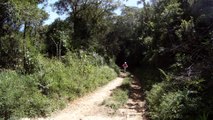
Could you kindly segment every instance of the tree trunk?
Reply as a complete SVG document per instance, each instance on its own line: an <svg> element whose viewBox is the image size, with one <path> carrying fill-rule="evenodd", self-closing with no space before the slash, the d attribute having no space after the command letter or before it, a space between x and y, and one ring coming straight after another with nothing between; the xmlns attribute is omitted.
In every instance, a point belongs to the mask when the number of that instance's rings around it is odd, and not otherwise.
<svg viewBox="0 0 213 120"><path fill-rule="evenodd" d="M25 68L26 70L26 63L27 65L26 60L26 32L27 28L27 24L25 21L24 25L24 29L23 40L23 67L25 71L24 72L25 74L26 72Z"/></svg>
<svg viewBox="0 0 213 120"><path fill-rule="evenodd" d="M61 56L61 43L62 43L60 39L59 46L59 56L58 56L60 60Z"/></svg>

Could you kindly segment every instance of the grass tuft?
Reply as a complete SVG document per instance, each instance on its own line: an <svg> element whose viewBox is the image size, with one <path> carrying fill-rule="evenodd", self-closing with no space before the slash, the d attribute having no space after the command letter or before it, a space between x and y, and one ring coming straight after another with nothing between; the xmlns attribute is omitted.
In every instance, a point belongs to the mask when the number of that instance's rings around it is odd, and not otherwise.
<svg viewBox="0 0 213 120"><path fill-rule="evenodd" d="M125 78L121 86L120 86L114 90L113 91L110 98L109 98L105 100L104 100L102 104L108 107L114 109L112 110L117 110L127 103L127 102L129 95L129 89L131 81L131 78Z"/></svg>

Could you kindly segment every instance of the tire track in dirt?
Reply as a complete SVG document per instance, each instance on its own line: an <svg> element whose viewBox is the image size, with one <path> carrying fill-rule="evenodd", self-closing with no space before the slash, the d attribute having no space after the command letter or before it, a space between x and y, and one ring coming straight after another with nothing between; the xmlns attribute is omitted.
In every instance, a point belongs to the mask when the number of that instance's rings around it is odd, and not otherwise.
<svg viewBox="0 0 213 120"><path fill-rule="evenodd" d="M133 78L133 82L132 80L131 83L129 91L129 98L127 102L124 106L123 108L119 109L120 113L122 112L125 116L126 114L126 119L124 120L147 120L146 115L146 104L144 96L144 94L141 82L136 78Z"/></svg>

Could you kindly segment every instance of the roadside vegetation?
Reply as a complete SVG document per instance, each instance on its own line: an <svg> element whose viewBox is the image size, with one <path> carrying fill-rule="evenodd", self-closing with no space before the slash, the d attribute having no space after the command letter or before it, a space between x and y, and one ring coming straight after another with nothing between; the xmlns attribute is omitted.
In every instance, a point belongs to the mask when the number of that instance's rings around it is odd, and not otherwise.
<svg viewBox="0 0 213 120"><path fill-rule="evenodd" d="M145 92L145 97L147 104L147 109L148 115L151 119L156 120L163 119L168 120L177 119L188 120L194 118L192 119L201 120L208 120L209 116L211 112L211 105L207 106L212 100L212 99L201 98L198 94L199 94L206 88L201 84L205 81L196 77L192 78L175 76L168 72L167 75L163 70L159 69L150 67L143 67L143 69L137 69L135 72L136 76L140 78L144 86L143 88ZM190 116L195 113L198 115L194 116ZM205 100L205 102L202 101ZM197 114L200 113L202 114Z"/></svg>
<svg viewBox="0 0 213 120"><path fill-rule="evenodd" d="M212 61L213 60L212 55L212 33L213 29L212 24L213 19L212 14L207 11L212 11L213 2L209 0L199 0L195 1L187 0L155 0L151 5L144 3L145 6L142 11L142 19L139 18L141 23L139 28L141 41L143 45L140 50L144 50L143 55L138 54L133 56L141 57L141 61L137 63L140 67L137 66L138 70L136 70L141 79L141 82L146 85L144 88L146 92L147 109L150 119L155 120L209 120L213 119L213 115L212 78L212 70L213 66Z"/></svg>
<svg viewBox="0 0 213 120"><path fill-rule="evenodd" d="M36 57L37 64L37 68L32 74L26 75L22 74L17 71L12 70L2 71L0 74L0 111L0 117L4 119L17 119L20 117L31 117L46 116L50 113L56 110L64 108L66 105L66 103L96 89L96 88L105 84L116 77L117 73L113 69L109 67L101 61L93 56L85 53L81 53L79 57L77 54L68 53L63 59L62 62L56 59L51 59L45 58L41 55Z"/></svg>

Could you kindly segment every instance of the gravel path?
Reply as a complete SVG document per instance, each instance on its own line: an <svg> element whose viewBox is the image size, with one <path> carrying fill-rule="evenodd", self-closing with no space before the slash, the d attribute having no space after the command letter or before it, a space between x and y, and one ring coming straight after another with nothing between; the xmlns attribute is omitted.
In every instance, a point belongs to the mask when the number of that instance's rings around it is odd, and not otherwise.
<svg viewBox="0 0 213 120"><path fill-rule="evenodd" d="M117 78L105 86L98 89L98 90L91 94L77 100L73 102L64 110L50 118L50 119L55 120L85 120L82 118L88 117L86 116L85 116L89 111L94 110L103 102L103 100L110 96L112 90L121 85L123 80L122 78Z"/></svg>
<svg viewBox="0 0 213 120"><path fill-rule="evenodd" d="M140 88L140 87L133 83L133 88L136 92L131 94L134 96L130 97L126 105L122 108L116 111L116 112L111 109L101 105L104 100L110 97L112 91L121 85L124 79L120 77L115 79L106 85L89 94L70 103L64 110L57 112L56 112L50 117L46 118L42 118L32 119L35 120L146 120L144 119L143 118L143 111L138 111L139 109L143 109L144 105L144 101L140 100L140 96L137 96L141 93L137 93L137 92ZM21 119L24 120L31 120L29 119ZM135 92L135 91L131 91L134 92Z"/></svg>

